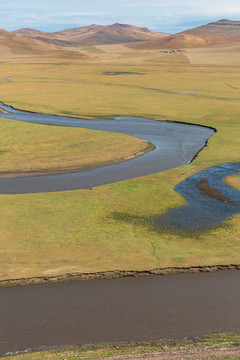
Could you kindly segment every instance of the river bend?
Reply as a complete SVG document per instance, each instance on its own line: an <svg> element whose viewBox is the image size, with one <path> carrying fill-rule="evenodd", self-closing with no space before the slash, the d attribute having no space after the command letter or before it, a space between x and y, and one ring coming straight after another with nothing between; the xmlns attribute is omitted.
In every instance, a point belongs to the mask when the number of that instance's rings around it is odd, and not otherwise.
<svg viewBox="0 0 240 360"><path fill-rule="evenodd" d="M1 118L12 119L26 122L77 127L82 127L90 129L121 133L137 137L150 142L155 145L155 150L137 158L117 164L77 173L19 178L4 179L0 179L0 194L16 194L84 189L143 176L180 166L189 163L194 157L205 145L207 141L215 132L213 129L201 126L163 121L156 121L142 118L120 117L112 119L102 120L89 120L33 113L13 109L1 103L0 106L10 112L0 114Z"/></svg>

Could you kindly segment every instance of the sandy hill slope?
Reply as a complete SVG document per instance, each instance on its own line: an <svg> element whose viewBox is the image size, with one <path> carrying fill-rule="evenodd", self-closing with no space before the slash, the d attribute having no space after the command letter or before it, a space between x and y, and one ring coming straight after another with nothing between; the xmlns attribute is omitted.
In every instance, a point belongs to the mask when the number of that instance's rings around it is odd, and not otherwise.
<svg viewBox="0 0 240 360"><path fill-rule="evenodd" d="M26 37L34 38L38 37L53 38L55 37L50 33L37 30L30 28L23 28L15 31L12 31L12 34L21 36Z"/></svg>
<svg viewBox="0 0 240 360"><path fill-rule="evenodd" d="M43 57L52 57L67 56L80 58L88 58L89 56L82 54L81 51L73 51L73 48L63 48L50 43L50 44L45 41L42 41L36 38L26 37L0 29L0 61L9 61L13 62L21 58L31 58L35 57L37 59Z"/></svg>
<svg viewBox="0 0 240 360"><path fill-rule="evenodd" d="M183 32L186 34L205 35L216 36L227 36L240 37L240 21L233 21L225 19L224 19L204 25L191 29Z"/></svg>
<svg viewBox="0 0 240 360"><path fill-rule="evenodd" d="M130 25L124 24L115 23L115 24L106 26L100 25L93 25L64 30L52 33L59 39L77 42L81 44L83 40L86 44L87 38L93 43L94 36L96 39L96 45L100 45L99 40L100 39L102 45L105 36L108 44L110 39L112 39L112 42L119 43L131 42L145 40L150 40L163 37L167 34L154 32L146 28L142 28Z"/></svg>
<svg viewBox="0 0 240 360"><path fill-rule="evenodd" d="M78 45L71 42L67 41L58 39L51 33L41 31L30 28L24 28L12 32L12 34L17 35L23 37L31 38L35 39L51 44L58 46L69 46Z"/></svg>
<svg viewBox="0 0 240 360"><path fill-rule="evenodd" d="M138 44L131 44L130 47L137 49L172 49L200 47L204 46L219 45L240 42L240 21L220 20L219 21L211 23L176 34L163 37L162 38Z"/></svg>
<svg viewBox="0 0 240 360"><path fill-rule="evenodd" d="M151 31L146 28L142 28L130 25L116 23L116 24L104 26L102 25L93 25L64 30L52 33L43 32L33 29L26 28L15 31L14 34L30 38L34 38L52 44L60 46L94 45L115 44L150 40L162 38L168 34Z"/></svg>
<svg viewBox="0 0 240 360"><path fill-rule="evenodd" d="M13 34L4 30L0 30L0 46L6 47L12 51L12 53L40 53L46 51L53 51L58 49L53 45L50 45L44 42L38 40Z"/></svg>

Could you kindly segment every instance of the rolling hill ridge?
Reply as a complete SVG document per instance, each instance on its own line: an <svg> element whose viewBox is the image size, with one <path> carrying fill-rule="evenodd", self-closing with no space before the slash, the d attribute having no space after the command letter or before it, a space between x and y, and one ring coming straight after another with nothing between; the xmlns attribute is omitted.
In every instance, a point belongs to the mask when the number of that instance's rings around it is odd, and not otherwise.
<svg viewBox="0 0 240 360"><path fill-rule="evenodd" d="M204 46L219 45L227 44L231 43L240 42L240 21L234 21L223 19L218 21L204 25L194 28L172 35L138 44L131 44L130 47L137 49L160 49L167 48L165 49L187 48L200 47Z"/></svg>
<svg viewBox="0 0 240 360"><path fill-rule="evenodd" d="M116 24L106 26L102 25L96 25L94 24L89 26L79 27L71 29L67 29L52 33L48 33L28 28L18 30L13 32L14 34L25 37L39 39L48 43L60 46L94 45L113 44L133 42L143 41L157 39L168 35L169 34L155 32L148 29L125 24L114 23Z"/></svg>

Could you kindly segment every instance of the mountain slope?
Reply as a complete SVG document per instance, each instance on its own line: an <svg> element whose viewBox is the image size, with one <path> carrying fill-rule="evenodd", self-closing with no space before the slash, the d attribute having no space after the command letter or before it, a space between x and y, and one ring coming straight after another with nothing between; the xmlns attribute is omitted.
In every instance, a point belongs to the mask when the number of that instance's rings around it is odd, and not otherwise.
<svg viewBox="0 0 240 360"><path fill-rule="evenodd" d="M24 37L34 38L39 37L50 38L54 38L54 36L50 33L37 30L30 28L23 28L12 32L13 35L18 35Z"/></svg>
<svg viewBox="0 0 240 360"><path fill-rule="evenodd" d="M13 32L13 34L30 38L33 38L60 46L92 45L115 44L157 39L165 36L168 34L151 31L146 28L142 28L130 25L116 23L116 24L104 26L105 25L93 25L64 30L52 33L48 33L28 28L18 30Z"/></svg>
<svg viewBox="0 0 240 360"><path fill-rule="evenodd" d="M73 57L79 59L84 58L88 58L88 55L83 54L79 51L68 48L66 50L61 47L40 40L35 38L25 37L0 29L0 59L6 61L14 61L23 57L24 59L28 58L32 58L39 59L43 57L63 57L68 56Z"/></svg>
<svg viewBox="0 0 240 360"><path fill-rule="evenodd" d="M173 35L166 36L160 39L149 41L139 44L131 44L130 47L137 49L160 49L164 48L168 49L189 48L206 46L227 44L231 43L240 42L240 21L220 20L219 21L212 23L207 24L202 26L187 30L183 32Z"/></svg>
<svg viewBox="0 0 240 360"><path fill-rule="evenodd" d="M219 36L236 37L240 37L240 21L233 21L225 19L224 19L204 25L191 29L184 31L185 34L203 35L214 36Z"/></svg>
<svg viewBox="0 0 240 360"><path fill-rule="evenodd" d="M14 53L26 53L31 52L40 53L46 51L53 51L58 49L53 45L45 44L47 43L35 39L19 36L1 29L0 32L0 46L3 46L9 49Z"/></svg>

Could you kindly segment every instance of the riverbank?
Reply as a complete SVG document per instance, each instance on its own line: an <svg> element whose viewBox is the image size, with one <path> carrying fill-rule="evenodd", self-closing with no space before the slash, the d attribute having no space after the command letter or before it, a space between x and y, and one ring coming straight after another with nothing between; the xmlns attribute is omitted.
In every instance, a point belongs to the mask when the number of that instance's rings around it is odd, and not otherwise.
<svg viewBox="0 0 240 360"><path fill-rule="evenodd" d="M202 266L180 267L161 268L149 270L136 271L132 270L128 270L124 271L122 270L97 272L93 273L72 273L49 276L44 276L24 278L14 279L0 280L0 287L19 286L39 284L48 284L64 282L96 280L113 279L132 277L161 276L181 274L202 273L208 273L221 271L240 270L240 264L233 264L229 265L222 265Z"/></svg>
<svg viewBox="0 0 240 360"><path fill-rule="evenodd" d="M57 360L61 359L68 360L78 359L85 360L137 360L181 360L191 359L206 360L240 360L240 334L220 334L218 335L210 335L200 338L185 339L181 341L165 340L150 342L138 342L92 345L78 347L76 346L49 348L43 346L41 350L37 348L33 349L28 349L27 351L0 357L3 360Z"/></svg>
<svg viewBox="0 0 240 360"><path fill-rule="evenodd" d="M7 110L0 118L0 131L1 153L0 178L6 178L28 176L34 176L54 174L63 174L69 172L75 172L88 170L118 163L137 157L154 150L154 146L148 142L129 136L118 134L95 131L82 128L74 129L57 126L37 125L20 122L9 119L3 119L4 116L11 116Z"/></svg>
<svg viewBox="0 0 240 360"><path fill-rule="evenodd" d="M87 171L103 167L117 164L134 159L135 159L152 151L156 148L153 144L147 143L146 147L134 154L132 154L122 158L103 162L72 167L68 167L52 169L39 169L35 170L33 169L13 171L0 171L0 179L6 179L24 177L32 177L43 176L54 175L69 174L76 173L84 171Z"/></svg>
<svg viewBox="0 0 240 360"><path fill-rule="evenodd" d="M55 173L48 176L43 170L39 171L46 176L44 177L40 175L35 179L25 177L19 182L15 173L2 174L9 181L0 180L0 194L18 194L48 192L71 190L85 189L113 183L155 173L190 163L203 148L207 145L209 138L215 134L216 130L210 127L193 125L189 124L166 121L157 121L141 118L122 117L110 119L94 120L88 120L81 118L64 117L23 111L11 108L3 104L1 105L10 112L1 116L9 120L17 120L21 122L27 122L44 125L52 125L66 127L82 128L86 131L98 130L121 136L129 136L134 137L135 142L138 142L138 146L146 144L149 150L156 150L151 152L142 150L136 154L127 156L124 161L118 161L114 158L115 166L95 167L86 172L78 172L74 171L66 173L62 167L62 176L59 176L57 168ZM88 151L96 152L93 145ZM30 169L30 174L36 175L35 171ZM125 151L129 154L129 148ZM13 177L17 180L11 181ZM98 164L95 159L94 164ZM49 163L50 172L52 170ZM86 167L90 166L87 162ZM85 151L88 150L85 145ZM61 162L64 162L64 157Z"/></svg>

